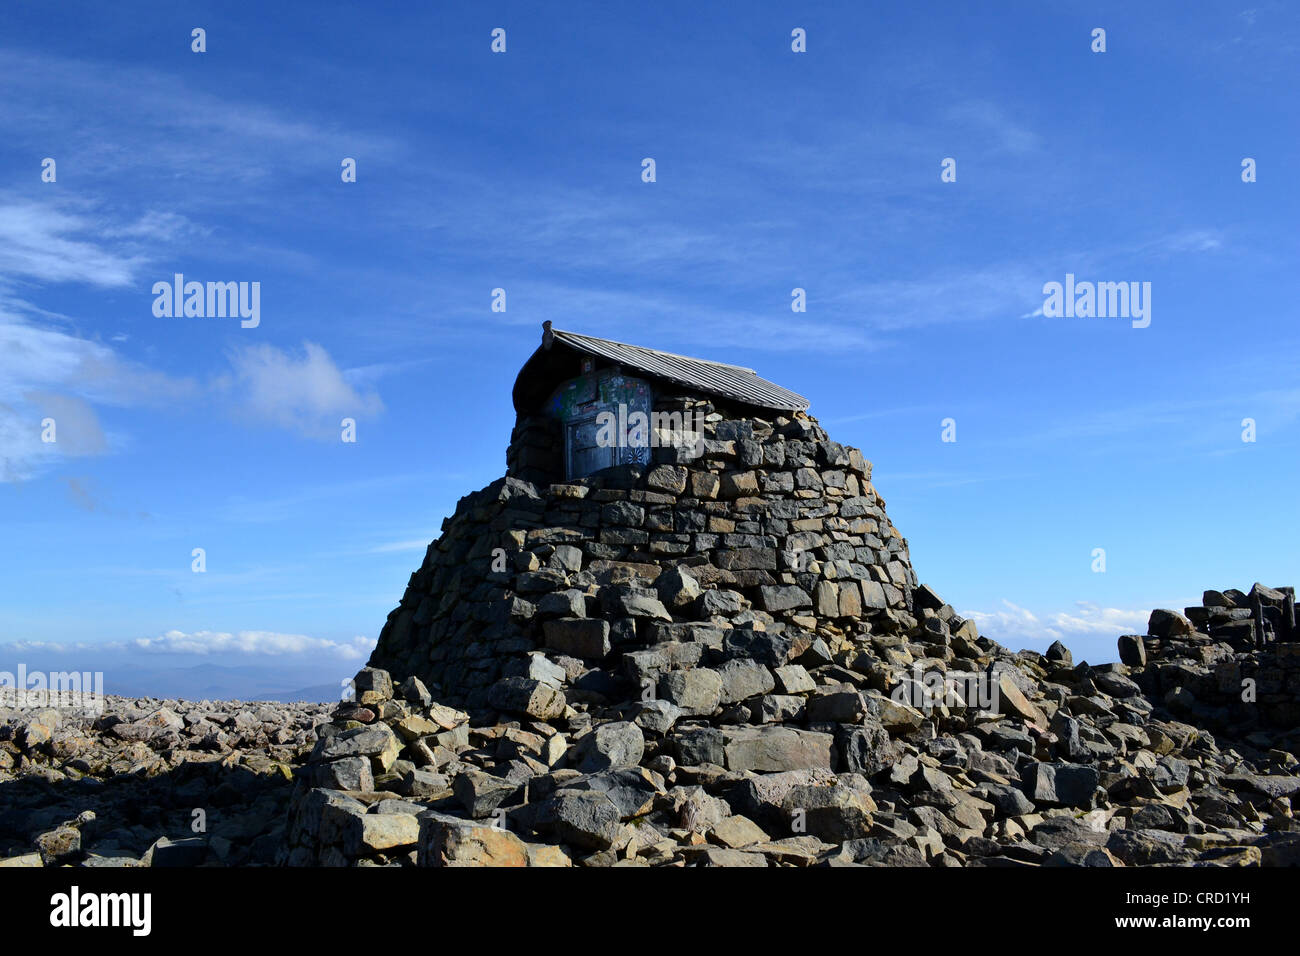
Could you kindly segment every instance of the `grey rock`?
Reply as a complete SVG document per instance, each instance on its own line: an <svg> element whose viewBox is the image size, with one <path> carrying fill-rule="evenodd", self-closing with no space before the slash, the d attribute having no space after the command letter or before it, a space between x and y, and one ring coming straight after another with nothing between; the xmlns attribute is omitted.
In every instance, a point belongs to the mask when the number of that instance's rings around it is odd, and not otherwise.
<svg viewBox="0 0 1300 956"><path fill-rule="evenodd" d="M701 597L703 593L699 583L686 567L676 566L660 574L656 581L656 589L663 606L676 610L686 608Z"/></svg>
<svg viewBox="0 0 1300 956"><path fill-rule="evenodd" d="M318 765L314 769L315 785L328 789L351 791L371 791L375 790L370 758L358 756L338 759Z"/></svg>
<svg viewBox="0 0 1300 956"><path fill-rule="evenodd" d="M479 819L490 816L502 803L519 789L518 784L474 769L467 769L456 776L452 787L454 796L471 818Z"/></svg>
<svg viewBox="0 0 1300 956"><path fill-rule="evenodd" d="M808 721L816 723L856 723L862 719L867 711L866 703L861 693L855 690L845 690L828 693L816 694L808 698L807 707Z"/></svg>
<svg viewBox="0 0 1300 956"><path fill-rule="evenodd" d="M1054 763L1038 763L1027 766L1022 775L1022 783L1026 794L1035 804L1048 807L1074 807L1088 809L1094 805L1100 779L1098 771L1093 767L1058 762Z"/></svg>
<svg viewBox="0 0 1300 956"><path fill-rule="evenodd" d="M1055 851L1043 862L1043 866L1102 867L1113 867L1118 865L1116 859L1104 848L1084 843L1073 843L1063 845Z"/></svg>
<svg viewBox="0 0 1300 956"><path fill-rule="evenodd" d="M811 692L816 688L816 684L809 675L805 667L799 664L790 664L774 668L774 673L778 689L783 694L802 694Z"/></svg>
<svg viewBox="0 0 1300 956"><path fill-rule="evenodd" d="M650 771L639 767L631 767L604 771L587 775L565 783L561 789L588 790L604 793L618 809L621 819L626 820L648 813L654 805L656 797L663 795L664 791L656 782Z"/></svg>
<svg viewBox="0 0 1300 956"><path fill-rule="evenodd" d="M399 690L404 700L416 706L427 707L432 703L432 696L424 683L419 677L413 675L408 677L401 683Z"/></svg>
<svg viewBox="0 0 1300 956"><path fill-rule="evenodd" d="M542 720L553 720L563 715L566 705L565 695L556 687L538 680L520 677L501 679L492 685L489 695L489 703L497 710L523 714Z"/></svg>
<svg viewBox="0 0 1300 956"><path fill-rule="evenodd" d="M393 695L393 685L389 672L378 668L366 667L356 674L353 681L356 702L363 705L375 704L392 699Z"/></svg>
<svg viewBox="0 0 1300 956"><path fill-rule="evenodd" d="M783 727L723 728L726 767L731 770L740 771L750 770L764 773L817 768L830 769L833 738L828 734Z"/></svg>
<svg viewBox="0 0 1300 956"><path fill-rule="evenodd" d="M763 608L770 612L777 612L812 606L812 599L808 594L798 587L791 585L777 585L773 586L763 586L760 590L761 600Z"/></svg>
<svg viewBox="0 0 1300 956"><path fill-rule="evenodd" d="M619 809L607 794L597 791L559 790L539 806L536 822L537 828L543 832L551 832L562 841L579 847L597 851L608 849L618 840L621 830L621 815Z"/></svg>
<svg viewBox="0 0 1300 956"><path fill-rule="evenodd" d="M801 785L791 789L784 801L783 808L791 822L793 832L805 832L829 843L841 843L847 840L864 839L870 834L872 823L871 814L877 809L869 794L844 786L811 786Z"/></svg>
<svg viewBox="0 0 1300 956"><path fill-rule="evenodd" d="M675 495L680 495L685 491L689 473L687 469L683 467L670 465L661 465L654 468L647 474L646 479L647 486L655 490Z"/></svg>
<svg viewBox="0 0 1300 956"><path fill-rule="evenodd" d="M1052 850L1071 844L1088 844L1097 846L1105 845L1109 834L1103 830L1098 830L1081 820L1070 817L1051 817L1037 824L1029 834L1030 840L1037 846Z"/></svg>
<svg viewBox="0 0 1300 956"><path fill-rule="evenodd" d="M446 775L428 769L416 768L404 774L400 791L405 796L421 798L431 798L443 796L449 793L449 781Z"/></svg>
<svg viewBox="0 0 1300 956"><path fill-rule="evenodd" d="M602 591L602 601L608 612L619 616L637 618L651 618L671 622L672 618L655 591L633 588L608 588Z"/></svg>
<svg viewBox="0 0 1300 956"><path fill-rule="evenodd" d="M548 559L548 565L557 570L572 572L581 571L583 557L581 549L571 545L560 544L554 546L554 550Z"/></svg>
<svg viewBox="0 0 1300 956"><path fill-rule="evenodd" d="M994 806L999 817L1010 817L1033 813L1035 806L1021 790L1009 784L990 783L975 789L974 794Z"/></svg>
<svg viewBox="0 0 1300 956"><path fill-rule="evenodd" d="M634 722L644 730L656 734L663 735L668 733L681 715L682 711L678 706L668 700L657 700L642 701L638 704L634 718Z"/></svg>
<svg viewBox="0 0 1300 956"><path fill-rule="evenodd" d="M621 721L601 724L575 744L574 762L582 773L593 773L604 770L638 766L644 756L645 742L641 728L634 723Z"/></svg>
<svg viewBox="0 0 1300 956"><path fill-rule="evenodd" d="M743 659L756 662L768 668L775 668L785 665L792 650L792 642L789 637L764 631L737 628L727 631L724 637L722 651L724 657L728 659Z"/></svg>
<svg viewBox="0 0 1300 956"><path fill-rule="evenodd" d="M913 846L889 844L874 838L848 841L843 846L840 852L854 862L864 865L898 867L921 867L928 866L926 859L920 850Z"/></svg>
<svg viewBox="0 0 1300 956"><path fill-rule="evenodd" d="M898 758L898 751L886 730L878 723L870 722L863 726L842 729L837 739L847 769L868 777L892 766Z"/></svg>
<svg viewBox="0 0 1300 956"><path fill-rule="evenodd" d="M312 753L312 760L332 760L344 757L361 756L370 757L373 768L383 772L391 767L403 745L387 724L380 723L341 732L333 737L321 737Z"/></svg>
<svg viewBox="0 0 1300 956"><path fill-rule="evenodd" d="M806 702L804 698L799 696L776 694L767 694L760 699L758 707L759 722L766 724L799 721L802 717L806 709Z"/></svg>
<svg viewBox="0 0 1300 956"><path fill-rule="evenodd" d="M695 766L707 764L723 765L725 761L725 739L722 731L712 728L696 728L684 730L679 728L674 733L672 739L678 763L684 766Z"/></svg>
<svg viewBox="0 0 1300 956"><path fill-rule="evenodd" d="M676 705L684 714L697 715L708 715L713 713L720 704L723 687L722 679L718 672L707 668L697 668L687 671L677 671L664 675L658 683L657 692L659 697Z"/></svg>
<svg viewBox="0 0 1300 956"><path fill-rule="evenodd" d="M170 868L199 866L206 859L208 852L207 842L203 838L193 837L174 840L161 836L147 851L141 862L143 866Z"/></svg>
<svg viewBox="0 0 1300 956"><path fill-rule="evenodd" d="M1148 634L1155 637L1166 638L1190 635L1195 630L1191 622L1183 615L1169 609L1154 609L1151 614L1148 623Z"/></svg>
<svg viewBox="0 0 1300 956"><path fill-rule="evenodd" d="M567 678L564 668L552 661L540 652L532 652L528 654L525 673L521 676L545 683L557 688L561 688Z"/></svg>
<svg viewBox="0 0 1300 956"><path fill-rule="evenodd" d="M1186 846L1184 835L1158 830L1139 831L1125 828L1109 833L1105 846L1114 856L1129 866L1176 865L1186 864L1194 859L1195 853Z"/></svg>
<svg viewBox="0 0 1300 956"><path fill-rule="evenodd" d="M543 629L546 646L560 653L584 659L599 660L607 656L611 649L609 621L597 618L559 618L543 622Z"/></svg>
<svg viewBox="0 0 1300 956"><path fill-rule="evenodd" d="M768 693L775 688L775 681L771 672L755 660L733 659L725 662L717 669L722 682L721 703L725 704L741 701Z"/></svg>
<svg viewBox="0 0 1300 956"><path fill-rule="evenodd" d="M550 592L544 595L537 601L536 606L537 616L544 618L585 618L586 612L586 599L584 593L577 589L572 588L563 590Z"/></svg>
<svg viewBox="0 0 1300 956"><path fill-rule="evenodd" d="M343 850L346 855L353 858L406 847L415 848L419 838L420 821L414 814L404 813L377 814L373 813L352 818L344 837Z"/></svg>

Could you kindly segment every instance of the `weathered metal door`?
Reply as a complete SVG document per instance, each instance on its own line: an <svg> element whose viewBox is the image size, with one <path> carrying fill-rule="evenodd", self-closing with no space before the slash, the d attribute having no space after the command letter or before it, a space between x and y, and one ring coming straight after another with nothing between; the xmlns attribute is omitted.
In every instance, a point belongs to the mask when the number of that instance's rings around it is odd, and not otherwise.
<svg viewBox="0 0 1300 956"><path fill-rule="evenodd" d="M590 415L567 422L565 429L565 447L566 477L571 479L588 475L617 463L615 456L616 448L599 446L598 437L597 413L593 411Z"/></svg>
<svg viewBox="0 0 1300 956"><path fill-rule="evenodd" d="M611 371L604 371L594 376L581 376L560 386L552 396L551 407L564 424L566 477L570 479L588 476L602 469L625 463L648 464L650 459L650 438L649 417L652 404L650 387L646 382Z"/></svg>

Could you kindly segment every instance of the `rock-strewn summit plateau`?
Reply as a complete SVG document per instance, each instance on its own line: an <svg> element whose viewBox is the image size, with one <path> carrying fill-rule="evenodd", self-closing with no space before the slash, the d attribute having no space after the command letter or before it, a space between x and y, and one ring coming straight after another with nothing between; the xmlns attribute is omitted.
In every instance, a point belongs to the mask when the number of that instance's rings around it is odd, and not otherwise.
<svg viewBox="0 0 1300 956"><path fill-rule="evenodd" d="M1063 645L1014 653L983 636L914 574L906 542L890 521L863 453L829 439L799 396L745 370L548 328L542 345L519 374L506 476L460 501L385 624L370 662L329 720L302 712L291 740L293 786L274 790L284 812L275 861L292 866L845 865L957 866L1292 865L1300 860L1300 840L1291 805L1300 786L1296 759L1300 656L1291 589L1207 592L1202 607L1152 613L1148 635L1119 637L1120 663L1077 663ZM12 722L0 745L0 775L67 775L70 757L57 738ZM195 720L135 714L168 730L136 740L176 773L197 748L236 765L250 756L206 731L198 748L178 745ZM234 861L266 861L266 840L237 850Z"/></svg>

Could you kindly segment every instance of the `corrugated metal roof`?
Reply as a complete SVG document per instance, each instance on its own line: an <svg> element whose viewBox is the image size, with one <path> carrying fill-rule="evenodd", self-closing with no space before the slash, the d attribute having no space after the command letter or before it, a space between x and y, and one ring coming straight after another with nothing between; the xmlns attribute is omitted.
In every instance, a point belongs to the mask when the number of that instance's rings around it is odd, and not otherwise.
<svg viewBox="0 0 1300 956"><path fill-rule="evenodd" d="M549 332L555 341L587 354L600 357L675 383L761 407L784 411L807 410L810 402L801 395L758 376L753 369L710 361L550 328Z"/></svg>

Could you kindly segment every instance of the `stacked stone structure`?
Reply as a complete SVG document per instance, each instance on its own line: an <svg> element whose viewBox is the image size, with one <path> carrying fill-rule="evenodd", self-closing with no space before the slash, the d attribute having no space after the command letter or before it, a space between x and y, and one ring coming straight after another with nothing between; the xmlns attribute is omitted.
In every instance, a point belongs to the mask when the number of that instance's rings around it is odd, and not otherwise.
<svg viewBox="0 0 1300 956"><path fill-rule="evenodd" d="M1300 631L1296 621L1294 588L1268 588L1256 582L1248 593L1233 589L1204 592L1201 605L1185 608L1184 613L1162 609L1152 613L1148 635L1125 635L1118 640L1121 657L1125 664L1143 669L1141 681L1144 691L1163 700L1170 708L1210 728L1231 728L1239 734L1254 729L1294 728L1300 725Z"/></svg>
<svg viewBox="0 0 1300 956"><path fill-rule="evenodd" d="M743 418L714 409L709 413L701 457L649 467L622 466L614 473L542 486L509 476L461 500L385 626L371 663L402 676L418 676L447 701L481 711L494 681L525 672L530 651L570 660L569 668L611 666L621 657L669 641L719 643L730 628L763 630L809 644L820 639L833 649L858 636L906 629L916 583L906 546L870 482L871 467L859 451L830 441L816 422L805 415Z"/></svg>

